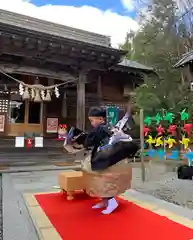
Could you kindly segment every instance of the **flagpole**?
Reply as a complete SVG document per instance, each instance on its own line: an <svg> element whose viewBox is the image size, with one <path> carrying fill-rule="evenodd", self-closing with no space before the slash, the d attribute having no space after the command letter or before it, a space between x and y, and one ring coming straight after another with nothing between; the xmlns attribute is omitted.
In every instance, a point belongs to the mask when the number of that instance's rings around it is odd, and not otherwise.
<svg viewBox="0 0 193 240"><path fill-rule="evenodd" d="M143 109L140 109L140 139L141 155L141 179L144 183L145 181L145 170L144 155L144 113Z"/></svg>

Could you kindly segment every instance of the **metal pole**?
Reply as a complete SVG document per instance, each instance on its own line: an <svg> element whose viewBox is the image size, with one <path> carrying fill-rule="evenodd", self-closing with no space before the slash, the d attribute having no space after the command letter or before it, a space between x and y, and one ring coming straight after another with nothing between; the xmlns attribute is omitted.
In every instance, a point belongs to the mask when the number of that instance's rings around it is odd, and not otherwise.
<svg viewBox="0 0 193 240"><path fill-rule="evenodd" d="M145 170L144 155L144 114L143 109L140 109L140 139L141 155L141 178L144 183L145 181Z"/></svg>

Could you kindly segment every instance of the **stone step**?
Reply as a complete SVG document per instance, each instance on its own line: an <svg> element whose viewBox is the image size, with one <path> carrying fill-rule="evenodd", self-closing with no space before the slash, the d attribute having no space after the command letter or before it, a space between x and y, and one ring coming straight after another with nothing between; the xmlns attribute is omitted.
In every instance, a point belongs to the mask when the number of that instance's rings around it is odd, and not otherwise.
<svg viewBox="0 0 193 240"><path fill-rule="evenodd" d="M64 162L68 161L72 162L76 160L76 156L67 154L46 154L38 154L36 153L32 154L22 153L24 154L12 153L7 153L3 154L0 154L0 164L17 163L37 163L37 164L57 162Z"/></svg>
<svg viewBox="0 0 193 240"><path fill-rule="evenodd" d="M4 147L0 147L0 153L2 153L7 152L5 153L13 152L18 153L16 152L21 153L26 153L24 152L29 153L39 152L58 153L63 153L65 151L62 146L58 147L53 146L39 147L34 147L30 148L22 147L21 148L17 147L6 146Z"/></svg>
<svg viewBox="0 0 193 240"><path fill-rule="evenodd" d="M26 153L28 155L32 155L36 156L37 155L41 155L46 157L50 155L52 155L59 156L64 154L63 143L63 141L58 141L54 139L45 139L43 143L43 147L36 148L33 144L32 148L20 147L22 148L15 147L15 140L14 138L4 139L1 138L0 141L0 158L5 157L11 157L12 159L12 155L16 154L16 157L20 155L20 157L26 157Z"/></svg>
<svg viewBox="0 0 193 240"><path fill-rule="evenodd" d="M44 147L62 147L64 142L65 141L60 141L53 139L44 139L43 142ZM0 148L7 147L15 147L15 139L11 138L9 139L0 139ZM34 146L34 141L33 144Z"/></svg>
<svg viewBox="0 0 193 240"><path fill-rule="evenodd" d="M4 156L0 156L0 165L14 164L25 163L25 165L30 164L51 164L58 163L73 162L83 160L83 157L79 156L69 155L51 156L42 155L42 156L35 155L33 156L26 155L25 157L24 154L21 158L21 156L14 155L6 155Z"/></svg>

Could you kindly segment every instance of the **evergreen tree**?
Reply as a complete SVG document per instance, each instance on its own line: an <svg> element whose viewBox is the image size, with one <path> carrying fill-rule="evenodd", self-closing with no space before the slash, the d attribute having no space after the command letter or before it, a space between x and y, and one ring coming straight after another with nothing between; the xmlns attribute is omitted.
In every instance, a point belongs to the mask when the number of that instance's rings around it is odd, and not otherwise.
<svg viewBox="0 0 193 240"><path fill-rule="evenodd" d="M178 25L178 9L175 0L152 0L152 4L146 12L144 19L143 15L140 16L141 22L141 27L135 36L131 36L131 39L127 39L130 43L131 41L132 59L147 65L154 67L159 77L153 76L145 78L145 84L136 89L136 102L138 106L149 112L156 111L159 109L164 109L172 111L175 113L179 112L183 108L188 107L186 108L192 107L193 100L192 93L189 88L190 83L184 82L181 73L181 71L173 68L181 53L182 39L182 30L184 26L181 22Z"/></svg>

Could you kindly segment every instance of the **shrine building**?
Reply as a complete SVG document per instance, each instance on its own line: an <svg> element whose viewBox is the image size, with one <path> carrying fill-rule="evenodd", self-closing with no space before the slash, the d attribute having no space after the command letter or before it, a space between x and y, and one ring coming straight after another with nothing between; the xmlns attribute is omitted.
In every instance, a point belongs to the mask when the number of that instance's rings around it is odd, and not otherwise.
<svg viewBox="0 0 193 240"><path fill-rule="evenodd" d="M154 73L153 69L132 61L126 60L125 55L128 52L111 47L111 39L106 36L69 27L2 10L0 10L0 135L13 137L18 136L22 136L27 133L32 133L37 136L50 137L56 137L58 124L63 123L71 126L74 125L83 129L89 129L89 124L87 118L88 109L92 106L116 106L122 109L125 102L129 98L135 87L142 83L144 75Z"/></svg>

